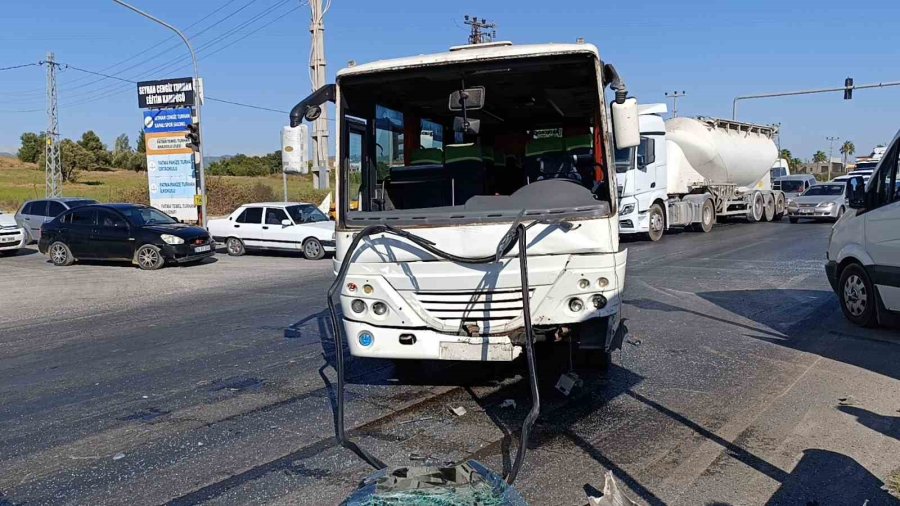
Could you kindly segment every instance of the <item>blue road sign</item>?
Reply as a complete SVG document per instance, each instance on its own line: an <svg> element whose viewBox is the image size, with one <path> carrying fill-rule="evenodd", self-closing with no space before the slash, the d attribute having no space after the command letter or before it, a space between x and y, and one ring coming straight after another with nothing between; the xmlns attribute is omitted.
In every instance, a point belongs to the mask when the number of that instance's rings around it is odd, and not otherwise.
<svg viewBox="0 0 900 506"><path fill-rule="evenodd" d="M156 133L186 131L192 123L192 112L191 108L180 108L176 109L158 109L143 111L144 129L145 133Z"/></svg>

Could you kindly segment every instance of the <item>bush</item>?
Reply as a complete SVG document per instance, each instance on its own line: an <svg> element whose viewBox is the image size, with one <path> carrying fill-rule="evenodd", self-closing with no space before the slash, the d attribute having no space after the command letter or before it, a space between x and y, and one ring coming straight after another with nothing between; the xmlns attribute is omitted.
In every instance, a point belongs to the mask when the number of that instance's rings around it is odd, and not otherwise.
<svg viewBox="0 0 900 506"><path fill-rule="evenodd" d="M240 185L226 181L219 177L208 177L206 182L207 190L207 213L211 216L228 215L241 205L252 202L267 202L276 200L273 189L259 181L251 185Z"/></svg>

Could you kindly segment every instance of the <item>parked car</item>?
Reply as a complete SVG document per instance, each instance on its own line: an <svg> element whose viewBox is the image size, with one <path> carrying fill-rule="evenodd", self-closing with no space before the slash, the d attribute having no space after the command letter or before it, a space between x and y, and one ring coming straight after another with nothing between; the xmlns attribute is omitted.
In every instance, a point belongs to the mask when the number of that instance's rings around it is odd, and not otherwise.
<svg viewBox="0 0 900 506"><path fill-rule="evenodd" d="M205 229L181 223L163 212L148 206L132 204L105 204L81 206L67 211L43 226L39 246L41 253L47 254L55 265L69 265L78 260L117 260L130 261L145 270L155 270L168 263L186 263L197 262L214 254L214 243Z"/></svg>
<svg viewBox="0 0 900 506"><path fill-rule="evenodd" d="M233 256L243 255L247 250L278 250L301 251L307 259L320 259L328 252L335 252L335 224L313 204L305 203L282 203L255 203L243 205L226 218L210 220L207 227L214 240L225 244L227 253Z"/></svg>
<svg viewBox="0 0 900 506"><path fill-rule="evenodd" d="M827 249L826 273L830 283L840 300L843 313L848 320L862 326L873 326L893 315L900 315L900 190L898 169L900 153L900 132L898 132L867 185L861 175L853 176L847 181L849 213L834 225Z"/></svg>
<svg viewBox="0 0 900 506"><path fill-rule="evenodd" d="M790 223L796 223L802 218L807 218L817 220L827 219L837 221L842 217L847 208L847 195L848 187L845 181L819 184L811 187L801 195L792 199L787 208Z"/></svg>
<svg viewBox="0 0 900 506"><path fill-rule="evenodd" d="M0 255L5 255L13 253L25 246L27 242L27 235L24 228L18 225L13 215L6 214L0 211Z"/></svg>
<svg viewBox="0 0 900 506"><path fill-rule="evenodd" d="M805 174L798 174L779 177L773 180L773 189L780 190L785 193L786 199L790 199L795 197L802 193L812 186L817 184L817 181L813 175Z"/></svg>
<svg viewBox="0 0 900 506"><path fill-rule="evenodd" d="M41 226L67 210L86 205L98 203L95 200L71 197L63 197L59 198L54 198L35 200L25 202L15 216L16 223L25 228L28 235L28 242L37 242L40 238Z"/></svg>

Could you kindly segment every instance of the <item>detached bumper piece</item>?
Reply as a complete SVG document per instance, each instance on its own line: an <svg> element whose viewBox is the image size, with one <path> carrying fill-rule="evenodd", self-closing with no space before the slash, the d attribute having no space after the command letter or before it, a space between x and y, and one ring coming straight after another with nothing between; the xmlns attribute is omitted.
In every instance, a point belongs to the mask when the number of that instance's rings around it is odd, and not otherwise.
<svg viewBox="0 0 900 506"><path fill-rule="evenodd" d="M526 502L516 490L507 484L497 475L476 461L471 460L455 466L441 467L402 467L382 469L372 474L363 481L359 489L342 504L349 506L363 506L387 504L432 505L473 505L526 506Z"/></svg>

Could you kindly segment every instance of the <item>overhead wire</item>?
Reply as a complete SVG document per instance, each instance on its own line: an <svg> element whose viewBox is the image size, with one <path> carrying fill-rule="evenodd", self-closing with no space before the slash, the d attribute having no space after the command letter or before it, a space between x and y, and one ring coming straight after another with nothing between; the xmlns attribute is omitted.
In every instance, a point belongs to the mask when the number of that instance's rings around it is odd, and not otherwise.
<svg viewBox="0 0 900 506"><path fill-rule="evenodd" d="M244 34L240 37L210 51L215 44L208 43L201 46L197 49L198 56L209 57L239 42L282 19L288 14L300 8L300 5L278 14L267 22ZM116 83L97 91L103 94L94 93L82 95L84 99L67 104L67 106L79 105L105 99L110 96L128 91L127 87ZM171 71L190 66L190 59L186 56L147 70L145 75L165 71ZM241 28L245 28L263 18L257 15L251 22L242 24ZM125 81L130 83L137 82L137 79L119 78L116 80ZM283 1L276 4L280 6L287 2ZM223 42L223 38L216 42ZM272 11L267 9L266 14Z"/></svg>

